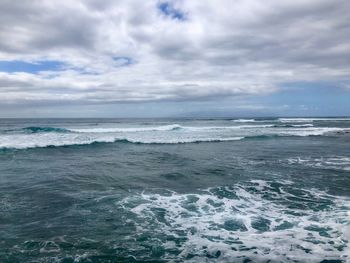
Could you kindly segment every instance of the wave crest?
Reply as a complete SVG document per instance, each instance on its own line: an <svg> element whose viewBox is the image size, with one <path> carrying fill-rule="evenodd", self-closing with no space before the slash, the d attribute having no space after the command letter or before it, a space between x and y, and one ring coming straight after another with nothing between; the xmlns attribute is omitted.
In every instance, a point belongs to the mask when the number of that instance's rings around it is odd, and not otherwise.
<svg viewBox="0 0 350 263"><path fill-rule="evenodd" d="M124 132L140 132L159 131L167 131L178 130L182 128L182 126L178 124L173 124L169 125L160 126L152 127L145 127L125 128L94 128L74 129L68 129L73 132L84 133L105 133Z"/></svg>
<svg viewBox="0 0 350 263"><path fill-rule="evenodd" d="M64 128L55 127L43 126L45 127L39 126L28 126L30 127L25 127L20 129L10 130L5 130L5 133L27 133L49 133L53 132L60 133L65 133L70 132L69 130Z"/></svg>
<svg viewBox="0 0 350 263"><path fill-rule="evenodd" d="M253 119L236 119L231 121L235 122L240 123L255 122L257 120Z"/></svg>

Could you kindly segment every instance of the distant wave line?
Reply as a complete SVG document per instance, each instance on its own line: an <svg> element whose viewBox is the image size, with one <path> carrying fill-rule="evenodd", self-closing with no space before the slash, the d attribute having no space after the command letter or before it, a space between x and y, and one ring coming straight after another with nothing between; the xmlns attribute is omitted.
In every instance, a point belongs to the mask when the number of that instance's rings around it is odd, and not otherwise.
<svg viewBox="0 0 350 263"><path fill-rule="evenodd" d="M117 127L109 128L105 127L99 128L79 128L81 129L73 128L44 127L26 127L21 129L13 130L7 130L4 132L9 133L17 132L24 133L63 133L124 133L160 131L160 132L182 130L196 131L215 130L237 130L241 129L264 128L286 128L313 127L313 124L281 124L283 125L272 124L246 125L230 126L182 126L178 124L172 124L170 125L159 126L149 127Z"/></svg>
<svg viewBox="0 0 350 263"><path fill-rule="evenodd" d="M277 133L265 134L243 136L227 137L214 137L180 138L163 138L158 139L150 138L139 138L115 137L93 138L82 141L77 140L75 141L67 141L45 142L45 141L32 144L26 142L20 143L16 141L12 144L6 144L0 145L0 150L19 149L42 148L63 147L89 145L93 144L120 143L147 144L184 144L191 143L220 142L237 141L244 140L265 139L283 137L297 137L318 136L322 136L328 133L330 136L334 135L340 131L339 129L335 130L334 129L328 130L321 129L315 130L303 131ZM342 131L347 129L341 129Z"/></svg>

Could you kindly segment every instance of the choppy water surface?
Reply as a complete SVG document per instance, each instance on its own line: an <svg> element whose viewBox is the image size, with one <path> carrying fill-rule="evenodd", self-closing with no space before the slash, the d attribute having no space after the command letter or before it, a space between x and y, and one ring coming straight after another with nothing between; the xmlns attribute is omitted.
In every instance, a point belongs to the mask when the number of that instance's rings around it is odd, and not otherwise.
<svg viewBox="0 0 350 263"><path fill-rule="evenodd" d="M0 120L0 262L350 262L350 118L268 118L263 119L173 120L67 119Z"/></svg>

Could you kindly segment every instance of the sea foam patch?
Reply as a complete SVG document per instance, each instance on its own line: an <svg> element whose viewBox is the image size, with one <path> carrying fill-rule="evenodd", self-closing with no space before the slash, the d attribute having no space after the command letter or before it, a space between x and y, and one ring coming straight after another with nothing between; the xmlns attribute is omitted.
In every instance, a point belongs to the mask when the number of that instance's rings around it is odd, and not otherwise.
<svg viewBox="0 0 350 263"><path fill-rule="evenodd" d="M132 238L137 239L139 235L148 236L147 242L163 242L163 249L173 252L164 254L164 260L171 260L175 253L177 259L192 262L246 262L250 260L254 262L320 262L324 260L332 260L349 261L350 223L350 199L345 197L333 196L319 190L309 190L298 188L291 182L271 182L256 180L243 185L237 185L230 187L216 187L190 194L181 194L174 192L155 193L151 191L123 199L118 205L136 216L134 221L138 230Z"/></svg>

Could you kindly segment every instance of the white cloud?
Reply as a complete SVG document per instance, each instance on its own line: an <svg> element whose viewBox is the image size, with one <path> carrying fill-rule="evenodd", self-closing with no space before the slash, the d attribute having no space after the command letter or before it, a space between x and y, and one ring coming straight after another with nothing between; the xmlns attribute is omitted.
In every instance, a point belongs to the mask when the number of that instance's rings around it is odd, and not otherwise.
<svg viewBox="0 0 350 263"><path fill-rule="evenodd" d="M13 104L22 102L45 103L53 101L88 103L96 102L167 100L191 100L249 94L263 94L276 91L280 83L295 81L330 81L338 83L348 83L350 70L350 26L348 18L350 2L343 0L280 1L276 0L263 1L257 0L235 1L225 0L213 1L205 0L191 1L177 0L169 2L175 12L182 12L185 19L180 20L159 11L159 1L152 0L96 1L12 1L2 0L0 4L0 60L38 61L47 59L63 61L66 65L65 70L35 74L0 72L0 104ZM131 58L132 63L122 63L113 57Z"/></svg>

